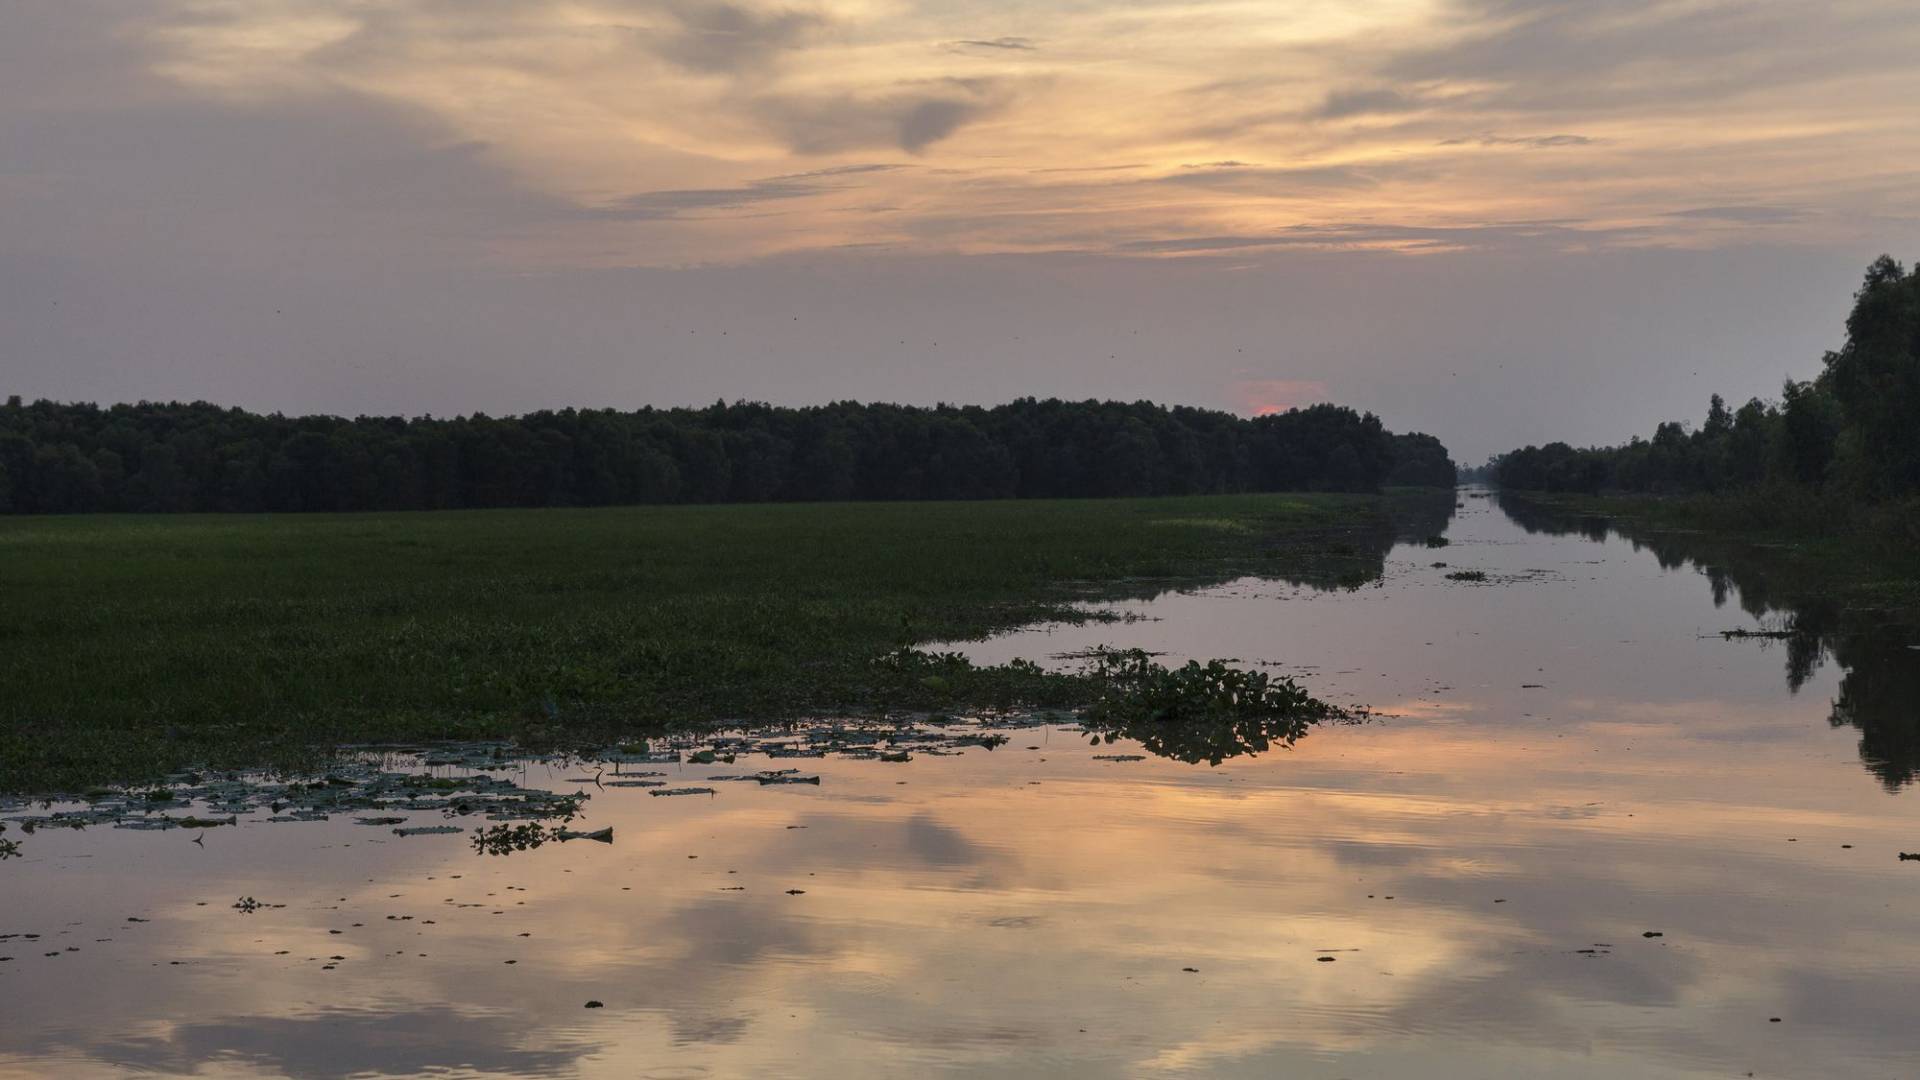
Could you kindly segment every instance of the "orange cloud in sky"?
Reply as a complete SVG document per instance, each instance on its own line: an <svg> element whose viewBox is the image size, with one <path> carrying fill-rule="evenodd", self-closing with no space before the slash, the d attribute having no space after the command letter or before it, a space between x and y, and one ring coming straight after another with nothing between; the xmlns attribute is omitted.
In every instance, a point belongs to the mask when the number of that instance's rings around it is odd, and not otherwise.
<svg viewBox="0 0 1920 1080"><path fill-rule="evenodd" d="M469 6L425 2L158 0L120 33L172 90L241 108L288 102L385 108L547 200L552 211L499 241L519 263L684 265L834 249L975 253L1078 252L1140 259L1321 250L1714 246L1745 239L1833 241L1915 210L1904 176L1920 158L1920 130L1910 123L1920 26L1903 0L1789 10L1742 3L1508 6L1484 0L1262 6L1215 0L1138 5L906 5L820 0L796 9L776 0L588 0Z"/></svg>

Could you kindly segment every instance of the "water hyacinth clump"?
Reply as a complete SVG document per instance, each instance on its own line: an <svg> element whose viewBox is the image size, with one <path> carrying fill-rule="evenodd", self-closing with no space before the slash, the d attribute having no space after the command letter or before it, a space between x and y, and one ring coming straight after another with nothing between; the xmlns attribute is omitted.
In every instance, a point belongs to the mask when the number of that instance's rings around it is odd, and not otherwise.
<svg viewBox="0 0 1920 1080"><path fill-rule="evenodd" d="M1345 715L1339 709L1314 698L1291 679L1233 667L1224 661L1195 662L1171 669L1155 663L1145 651L1102 649L1092 652L1086 674L1104 685L1102 694L1083 714L1083 725L1097 741L1113 742L1122 737L1137 740L1152 753L1191 763L1203 761L1216 765L1226 758L1292 745L1316 723Z"/></svg>
<svg viewBox="0 0 1920 1080"><path fill-rule="evenodd" d="M560 829L537 821L517 824L504 823L474 830L472 845L478 854L509 855L517 851L529 851L559 838Z"/></svg>

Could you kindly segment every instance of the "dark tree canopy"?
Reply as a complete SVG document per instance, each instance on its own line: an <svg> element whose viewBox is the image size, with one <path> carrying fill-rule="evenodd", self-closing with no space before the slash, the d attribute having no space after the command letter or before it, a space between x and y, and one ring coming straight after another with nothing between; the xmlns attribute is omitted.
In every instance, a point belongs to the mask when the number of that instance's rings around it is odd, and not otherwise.
<svg viewBox="0 0 1920 1080"><path fill-rule="evenodd" d="M1779 402L1752 400L1734 410L1714 394L1702 427L1690 432L1677 421L1660 424L1650 441L1636 437L1624 446L1578 449L1560 441L1513 451L1490 463L1494 481L1506 488L1567 492L1625 491L1680 494L1733 492L1780 484L1825 489L1850 500L1874 502L1920 495L1920 266L1911 272L1884 255L1869 267L1847 322L1844 346L1824 356L1824 370L1810 382L1787 381Z"/></svg>
<svg viewBox="0 0 1920 1080"><path fill-rule="evenodd" d="M1422 433L1391 434L1393 464L1384 483L1393 486L1432 487L1455 487L1459 480L1459 471L1445 448L1436 437Z"/></svg>
<svg viewBox="0 0 1920 1080"><path fill-rule="evenodd" d="M743 402L696 409L566 410L500 418L479 414L451 419L264 415L202 403L74 404L39 401L24 405L16 396L0 409L0 510L22 513L233 511L326 511L799 500L879 500L1113 496L1295 490L1366 492L1388 483L1451 485L1454 465L1431 435L1391 435L1373 415L1327 404L1249 420L1214 410L1135 403L1023 399L993 408L842 403L798 409Z"/></svg>

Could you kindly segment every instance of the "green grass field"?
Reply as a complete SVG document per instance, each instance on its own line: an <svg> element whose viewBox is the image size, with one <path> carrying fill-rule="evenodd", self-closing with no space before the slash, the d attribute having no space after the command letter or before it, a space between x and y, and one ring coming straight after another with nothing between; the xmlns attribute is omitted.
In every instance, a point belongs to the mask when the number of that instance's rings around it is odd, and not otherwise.
<svg viewBox="0 0 1920 1080"><path fill-rule="evenodd" d="M1431 494L1381 497L1291 495L1054 502L712 506L311 516L109 516L0 519L0 791L72 790L90 783L139 780L185 766L304 765L338 742L503 736L544 743L580 742L717 721L891 708L1062 702L1072 681L995 670L932 680L874 665L873 658L903 644L969 637L1056 614L1068 599L1251 570L1359 578L1377 570L1394 506Z"/></svg>

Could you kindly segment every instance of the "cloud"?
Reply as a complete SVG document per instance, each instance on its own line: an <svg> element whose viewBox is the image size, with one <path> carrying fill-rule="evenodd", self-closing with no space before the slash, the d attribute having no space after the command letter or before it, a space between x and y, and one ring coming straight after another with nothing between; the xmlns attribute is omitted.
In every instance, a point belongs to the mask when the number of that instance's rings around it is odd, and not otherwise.
<svg viewBox="0 0 1920 1080"><path fill-rule="evenodd" d="M458 42L472 50L475 61L537 70L551 64L565 64L584 55L644 64L645 53L699 74L759 75L778 54L802 48L831 22L825 15L810 11L760 7L721 0L621 0L590 13L603 22L568 18L561 5L440 0L416 0L393 6L340 5L330 13L319 3L317 15L338 18L348 29L326 44L286 57L301 66L342 73L445 63L447 45ZM240 6L223 14L178 18L168 26L176 41L225 28L271 40L272 18Z"/></svg>
<svg viewBox="0 0 1920 1080"><path fill-rule="evenodd" d="M501 218L495 231L545 261L673 265L871 244L969 252L1055 250L1062 222L1096 251L1102 237L1201 238L1267 226L1372 221L1465 225L1518 218L1663 221L1676 242L1734 243L1733 231L1669 212L1692 206L1803 201L1821 208L1800 226L1810 239L1851 242L1868 217L1897 218L1914 139L1899 133L1915 78L1896 64L1835 63L1920 47L1920 29L1889 0L1862 0L1828 16L1734 4L1628 0L1604 8L1556 0L1460 0L1277 27L1241 6L1139 5L1124 11L1024 8L1018 27L957 24L918 5L875 5L862 0L394 0L281 0L271 5L155 0L153 11L115 26L99 7L80 20L37 14L25 24L29 36L65 35L54 54L72 57L72 38L109 38L90 66L132 73L192 104L328 99L388 112L449 146L467 145L497 180L573 211L532 221ZM802 205L810 185L755 180L821 163L939 153L950 168L872 179L874 201L900 210L857 220L842 204ZM1104 162L1141 164L1141 177L1183 174L1184 189L1096 175ZM591 233L581 221L620 216L685 227ZM38 102L47 79L18 79L0 63L0 86L18 82ZM70 93L113 98L112 83L72 82ZM1880 169L1842 169L1840 161L1890 161ZM1543 152L1606 147L1574 157ZM1689 180L1713 176L1711 194ZM310 122L325 137L324 108Z"/></svg>
<svg viewBox="0 0 1920 1080"><path fill-rule="evenodd" d="M983 861L983 854L963 833L941 823L930 815L920 812L906 822L903 842L906 849L928 865L944 867L975 866Z"/></svg>
<svg viewBox="0 0 1920 1080"><path fill-rule="evenodd" d="M1646 231L1640 227L1576 228L1560 222L1514 222L1467 226L1432 226L1362 223L1296 226L1264 233L1223 234L1128 241L1116 246L1117 251L1148 255L1171 255L1293 249L1443 251L1598 247L1638 237Z"/></svg>
<svg viewBox="0 0 1920 1080"><path fill-rule="evenodd" d="M1459 82L1484 88L1468 100L1482 110L1566 108L1591 113L1654 103L1682 110L1748 93L1832 80L1838 74L1903 61L1920 42L1920 25L1906 5L1891 2L1802 7L1782 4L1698 4L1643 0L1596 4L1549 0L1460 0L1448 18L1454 32L1437 45L1418 45L1400 52L1376 72L1388 83Z"/></svg>
<svg viewBox="0 0 1920 1080"><path fill-rule="evenodd" d="M1287 167L1263 167L1241 162L1227 161L1200 166L1183 166L1184 171L1157 178L1156 183L1206 188L1252 195L1282 195L1305 188L1324 189L1365 189L1378 186L1383 180L1413 175L1419 168L1411 164L1385 162L1362 165L1338 165Z"/></svg>
<svg viewBox="0 0 1920 1080"><path fill-rule="evenodd" d="M705 72L735 72L761 68L775 53L799 47L812 33L826 24L826 19L816 13L787 10L761 12L735 3L680 2L668 4L665 9L677 25L656 37L656 50L661 56L690 69Z"/></svg>
<svg viewBox="0 0 1920 1080"><path fill-rule="evenodd" d="M1516 146L1531 149L1594 145L1601 141L1587 136L1571 134L1558 134L1542 136L1504 136L1492 134L1485 134L1475 137L1459 137L1443 140L1437 144L1443 146L1474 145L1491 147L1496 146Z"/></svg>
<svg viewBox="0 0 1920 1080"><path fill-rule="evenodd" d="M899 121L899 145L908 152L919 153L927 146L948 136L981 111L981 106L975 102L936 98L916 103L905 110Z"/></svg>
<svg viewBox="0 0 1920 1080"><path fill-rule="evenodd" d="M780 135L795 153L813 155L891 146L916 155L1005 104L1009 94L994 80L949 78L867 98L856 94L768 96L757 102L756 111L762 122Z"/></svg>
<svg viewBox="0 0 1920 1080"><path fill-rule="evenodd" d="M550 1050L526 1048L547 1034L534 1018L523 1015L468 1015L445 1006L427 1006L410 1010L327 1009L302 1018L253 1016L191 1021L169 1025L164 1034L127 1037L86 1048L102 1059L159 1071L191 1073L213 1059L237 1061L301 1080L342 1080L347 1077L418 1075L454 1069L476 1069L491 1073L530 1075L568 1071L599 1048L561 1035Z"/></svg>
<svg viewBox="0 0 1920 1080"><path fill-rule="evenodd" d="M1768 224L1798 222L1807 218L1809 214L1803 209L1791 207L1756 205L1737 205L1733 206L1714 206L1693 208L1669 212L1668 217L1750 224Z"/></svg>
<svg viewBox="0 0 1920 1080"><path fill-rule="evenodd" d="M738 187L658 190L635 195L590 212L591 216L641 221L675 219L705 211L743 209L762 203L803 198L846 189L846 185L831 183L834 179L856 175L888 172L902 167L888 164L859 164L765 178Z"/></svg>
<svg viewBox="0 0 1920 1080"><path fill-rule="evenodd" d="M1309 114L1316 119L1338 119L1357 116L1408 112L1420 107L1420 102L1400 91L1384 88L1333 91Z"/></svg>
<svg viewBox="0 0 1920 1080"><path fill-rule="evenodd" d="M1113 165L1052 167L1029 170L1035 174L1091 173L1113 172L1137 170L1149 167L1145 163L1115 164Z"/></svg>
<svg viewBox="0 0 1920 1080"><path fill-rule="evenodd" d="M1003 36L991 39L969 39L952 42L951 46L957 48L967 48L1009 51L1035 51L1039 46L1030 38L1014 36Z"/></svg>

